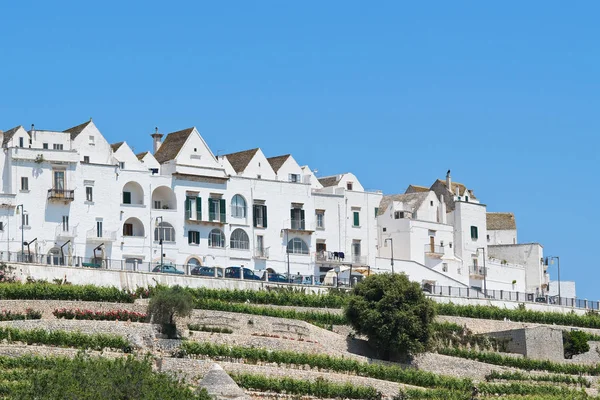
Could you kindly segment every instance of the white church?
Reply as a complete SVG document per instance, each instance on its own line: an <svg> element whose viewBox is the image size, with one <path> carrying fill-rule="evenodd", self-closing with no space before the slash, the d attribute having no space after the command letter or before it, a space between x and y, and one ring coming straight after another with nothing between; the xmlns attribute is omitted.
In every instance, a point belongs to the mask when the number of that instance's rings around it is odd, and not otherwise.
<svg viewBox="0 0 600 400"><path fill-rule="evenodd" d="M61 132L18 127L2 132L0 215L0 260L21 261L142 271L151 271L156 265L169 263L187 275L196 266L226 268L234 266L250 269L260 278L265 271L309 277L316 283L348 282L375 272L405 272L411 279L425 285L480 290L522 292L538 296L549 292L549 278L541 244L518 242L515 216L510 213L489 213L471 189L452 181L450 172L429 187L410 185L403 195L384 195L379 191L366 191L353 173L318 178L308 166L299 165L291 154L267 156L258 148L216 157L195 127L163 135L157 131L152 134L153 151L135 154L125 141L109 144L91 120ZM572 284L562 297L575 297L575 290Z"/></svg>

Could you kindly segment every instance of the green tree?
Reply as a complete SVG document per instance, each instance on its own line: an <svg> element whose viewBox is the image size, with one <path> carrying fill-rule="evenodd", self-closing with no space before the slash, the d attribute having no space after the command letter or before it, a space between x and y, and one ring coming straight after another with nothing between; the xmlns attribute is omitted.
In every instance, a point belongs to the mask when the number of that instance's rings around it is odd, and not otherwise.
<svg viewBox="0 0 600 400"><path fill-rule="evenodd" d="M424 295L419 284L415 282L410 282L406 274L379 274L370 276L356 286L353 290L345 310L345 315L356 332L367 336L378 352L381 357L388 359L393 352L402 355L416 354L425 350L432 334L432 324L435 314L434 303Z"/></svg>
<svg viewBox="0 0 600 400"><path fill-rule="evenodd" d="M571 359L575 355L582 354L588 352L590 348L588 341L588 336L585 332L581 331L563 331L564 358Z"/></svg>
<svg viewBox="0 0 600 400"><path fill-rule="evenodd" d="M179 286L162 288L150 299L147 313L152 319L154 323L161 324L163 333L167 334L169 338L176 338L177 336L175 321L175 317L186 317L190 315L193 308L194 300L193 296L186 290Z"/></svg>

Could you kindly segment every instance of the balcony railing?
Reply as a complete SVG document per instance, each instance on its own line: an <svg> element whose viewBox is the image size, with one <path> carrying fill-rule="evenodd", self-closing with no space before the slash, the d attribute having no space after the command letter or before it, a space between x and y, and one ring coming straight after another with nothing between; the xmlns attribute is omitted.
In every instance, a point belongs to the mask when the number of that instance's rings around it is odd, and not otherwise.
<svg viewBox="0 0 600 400"><path fill-rule="evenodd" d="M319 261L324 262L322 261L337 263L347 263L351 261L349 260L345 260L345 256L346 256L344 252L334 251L336 252L324 251L318 251L316 254L316 260Z"/></svg>
<svg viewBox="0 0 600 400"><path fill-rule="evenodd" d="M86 238L92 240L98 240L115 241L116 239L116 231L112 231L106 230L99 231L99 230L95 228L87 231Z"/></svg>
<svg viewBox="0 0 600 400"><path fill-rule="evenodd" d="M351 255L351 260L352 264L357 265L367 265L368 263L368 258L367 256L359 255Z"/></svg>
<svg viewBox="0 0 600 400"><path fill-rule="evenodd" d="M296 219L292 219L291 222L291 229L296 230L305 230L306 226L305 224L305 220Z"/></svg>
<svg viewBox="0 0 600 400"><path fill-rule="evenodd" d="M445 250L444 246L437 245L431 244L427 244L423 247L425 248L425 253L429 255L440 256L445 254Z"/></svg>
<svg viewBox="0 0 600 400"><path fill-rule="evenodd" d="M267 248L256 248L254 251L254 257L260 259L268 259L269 257L269 249Z"/></svg>
<svg viewBox="0 0 600 400"><path fill-rule="evenodd" d="M55 231L55 236L58 237L63 237L71 238L76 236L77 232L77 227L67 227L61 224L62 225L57 226L56 230Z"/></svg>
<svg viewBox="0 0 600 400"><path fill-rule="evenodd" d="M469 274L471 278L479 279L483 279L483 278L486 274L486 268L485 268L481 266L475 266L477 265L473 266L469 266Z"/></svg>
<svg viewBox="0 0 600 400"><path fill-rule="evenodd" d="M53 188L48 190L48 199L54 200L69 201L73 201L74 199L74 190L70 190L60 189Z"/></svg>

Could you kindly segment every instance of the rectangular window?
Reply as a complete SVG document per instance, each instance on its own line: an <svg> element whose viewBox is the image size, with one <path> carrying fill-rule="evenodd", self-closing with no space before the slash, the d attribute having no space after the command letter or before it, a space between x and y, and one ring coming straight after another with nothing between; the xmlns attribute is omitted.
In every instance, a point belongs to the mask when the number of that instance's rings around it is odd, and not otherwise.
<svg viewBox="0 0 600 400"><path fill-rule="evenodd" d="M224 223L226 222L226 204L225 199L213 198L209 198L209 221L216 221Z"/></svg>
<svg viewBox="0 0 600 400"><path fill-rule="evenodd" d="M305 211L299 208L294 208L290 210L291 218L291 229L302 230L306 229L305 228Z"/></svg>
<svg viewBox="0 0 600 400"><path fill-rule="evenodd" d="M28 191L29 189L28 181L28 177L21 177L21 191Z"/></svg>
<svg viewBox="0 0 600 400"><path fill-rule="evenodd" d="M377 218L379 212L379 208L377 207L376 206L374 210L375 212L375 218Z"/></svg>
<svg viewBox="0 0 600 400"><path fill-rule="evenodd" d="M95 145L95 140L94 136L90 135L89 138L89 144L91 145Z"/></svg>
<svg viewBox="0 0 600 400"><path fill-rule="evenodd" d="M470 230L471 232L471 237L473 240L477 240L478 238L478 228L475 226L471 226Z"/></svg>
<svg viewBox="0 0 600 400"><path fill-rule="evenodd" d="M125 168L125 163L123 162L119 162L119 168L122 170L126 169Z"/></svg>
<svg viewBox="0 0 600 400"><path fill-rule="evenodd" d="M131 192L125 191L123 193L123 204L131 204Z"/></svg>
<svg viewBox="0 0 600 400"><path fill-rule="evenodd" d="M4 222L0 222L0 231L4 231Z"/></svg>
<svg viewBox="0 0 600 400"><path fill-rule="evenodd" d="M54 189L60 193L62 193L65 189L65 171L59 170L55 170L54 172L53 170L54 185Z"/></svg>
<svg viewBox="0 0 600 400"><path fill-rule="evenodd" d="M88 156L84 156L83 159L83 163L89 163L90 161L90 157Z"/></svg>
<svg viewBox="0 0 600 400"><path fill-rule="evenodd" d="M65 232L69 231L69 216L62 216L62 228L63 232Z"/></svg>
<svg viewBox="0 0 600 400"><path fill-rule="evenodd" d="M353 225L354 227L358 227L360 226L360 222L359 211L353 211Z"/></svg>
<svg viewBox="0 0 600 400"><path fill-rule="evenodd" d="M93 201L93 188L88 186L87 188L86 186L86 201L91 202Z"/></svg>
<svg viewBox="0 0 600 400"><path fill-rule="evenodd" d="M99 238L103 237L103 222L101 221L97 221L97 237Z"/></svg>
<svg viewBox="0 0 600 400"><path fill-rule="evenodd" d="M127 223L126 222L123 226L123 236L133 236L133 224Z"/></svg>
<svg viewBox="0 0 600 400"><path fill-rule="evenodd" d="M49 147L48 148L48 143L43 143L43 149L48 149Z"/></svg>
<svg viewBox="0 0 600 400"><path fill-rule="evenodd" d="M324 229L324 210L317 210L316 213L316 225L317 229Z"/></svg>
<svg viewBox="0 0 600 400"><path fill-rule="evenodd" d="M21 137L19 139L19 147L23 148L24 146L24 139L25 138Z"/></svg>
<svg viewBox="0 0 600 400"><path fill-rule="evenodd" d="M188 243L191 244L199 245L200 243L200 233L197 231L188 231Z"/></svg>
<svg viewBox="0 0 600 400"><path fill-rule="evenodd" d="M351 191L352 189L353 191L353 183L351 182L347 182L347 190Z"/></svg>
<svg viewBox="0 0 600 400"><path fill-rule="evenodd" d="M289 174L289 182L296 183L300 182L300 175L298 174Z"/></svg>
<svg viewBox="0 0 600 400"><path fill-rule="evenodd" d="M254 205L253 208L253 223L254 227L266 228L267 226L267 206L265 205Z"/></svg>
<svg viewBox="0 0 600 400"><path fill-rule="evenodd" d="M29 214L23 213L22 216L22 226L29 226Z"/></svg>
<svg viewBox="0 0 600 400"><path fill-rule="evenodd" d="M59 144L55 143L53 145L53 149L56 150L63 150L63 144Z"/></svg>
<svg viewBox="0 0 600 400"><path fill-rule="evenodd" d="M162 207L161 201L159 200L155 200L154 203L154 209L161 209Z"/></svg>

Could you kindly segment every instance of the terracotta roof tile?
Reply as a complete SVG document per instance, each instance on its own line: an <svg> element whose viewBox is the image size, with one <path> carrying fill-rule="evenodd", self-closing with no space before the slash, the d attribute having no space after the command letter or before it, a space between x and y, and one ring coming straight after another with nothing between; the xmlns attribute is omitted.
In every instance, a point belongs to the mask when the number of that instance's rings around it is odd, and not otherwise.
<svg viewBox="0 0 600 400"><path fill-rule="evenodd" d="M468 190L464 184L456 182L451 182L452 188L452 192L460 196L464 196L467 191L467 195L471 197L472 199L476 199L476 198L472 190ZM436 181L446 186L446 181L444 180L439 179Z"/></svg>
<svg viewBox="0 0 600 400"><path fill-rule="evenodd" d="M15 127L4 132L3 135L3 140L2 147L5 147L12 138L16 132L19 128L22 128L21 124L20 126Z"/></svg>
<svg viewBox="0 0 600 400"><path fill-rule="evenodd" d="M405 194L389 195L383 196L380 202L377 215L382 215L386 212L388 207L396 201L404 203L410 208L407 211L415 212L420 206L429 194L429 190L426 192L421 192Z"/></svg>
<svg viewBox="0 0 600 400"><path fill-rule="evenodd" d="M273 157L267 159L275 173L279 172L278 171L285 162L290 156L290 154L285 154L287 155L284 155Z"/></svg>
<svg viewBox="0 0 600 400"><path fill-rule="evenodd" d="M341 179L341 175L335 175L333 176L318 178L319 181L323 187L329 187L338 185Z"/></svg>
<svg viewBox="0 0 600 400"><path fill-rule="evenodd" d="M501 213L486 213L487 229L490 230L516 230L516 221L513 213Z"/></svg>
<svg viewBox="0 0 600 400"><path fill-rule="evenodd" d="M112 151L115 152L122 146L124 142L120 142L112 144L111 145Z"/></svg>
<svg viewBox="0 0 600 400"><path fill-rule="evenodd" d="M155 159L161 164L174 159L178 154L181 149L185 143L190 134L193 132L194 128L189 128L168 134L158 150L154 155Z"/></svg>
<svg viewBox="0 0 600 400"><path fill-rule="evenodd" d="M409 185L405 192L405 194L415 193L422 192L429 192L430 190L431 189L423 186L415 185L410 184L412 185Z"/></svg>
<svg viewBox="0 0 600 400"><path fill-rule="evenodd" d="M141 160L146 156L144 155L148 154L148 151L144 152L143 152L136 155L136 157L139 159L137 160Z"/></svg>
<svg viewBox="0 0 600 400"><path fill-rule="evenodd" d="M259 148L252 149L224 155L227 159L235 171L239 173L243 172L257 152L258 152Z"/></svg>

